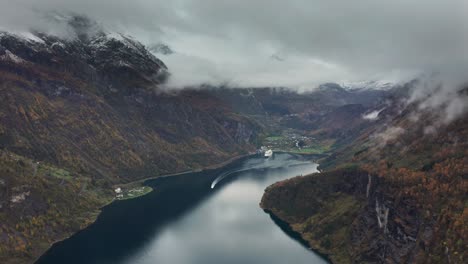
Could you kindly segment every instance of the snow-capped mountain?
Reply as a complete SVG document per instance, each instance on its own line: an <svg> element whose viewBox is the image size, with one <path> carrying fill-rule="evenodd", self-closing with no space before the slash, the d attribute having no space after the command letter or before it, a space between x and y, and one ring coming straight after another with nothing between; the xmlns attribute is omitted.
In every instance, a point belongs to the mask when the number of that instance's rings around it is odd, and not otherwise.
<svg viewBox="0 0 468 264"><path fill-rule="evenodd" d="M124 79L135 81L141 86L162 84L168 76L167 66L150 52L145 46L131 37L119 33L96 30L94 24L91 31L86 31L85 22L80 23L76 22L71 27L75 35L70 37L60 37L35 31L18 33L0 32L0 60L7 60L13 63L26 63L38 65L51 66L67 71L72 70L89 78L100 76L106 78L115 86L119 86Z"/></svg>
<svg viewBox="0 0 468 264"><path fill-rule="evenodd" d="M341 86L342 87L349 90L363 89L367 90L371 89L382 90L389 90L398 85L399 83L391 81L385 80L374 80L370 81L362 81L354 82L342 83Z"/></svg>

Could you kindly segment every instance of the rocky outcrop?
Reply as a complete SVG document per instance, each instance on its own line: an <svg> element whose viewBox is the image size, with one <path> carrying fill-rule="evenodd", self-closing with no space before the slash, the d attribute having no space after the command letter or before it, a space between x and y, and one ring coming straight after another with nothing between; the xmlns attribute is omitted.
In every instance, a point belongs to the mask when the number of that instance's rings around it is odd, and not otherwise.
<svg viewBox="0 0 468 264"><path fill-rule="evenodd" d="M294 230L300 233L313 249L327 255L335 263L425 263L425 258L420 256L427 254L426 249L423 245L428 245L433 237L431 231L431 222L425 221L415 207L412 201L398 201L387 193L383 179L376 176L369 177L369 172L356 169L339 169L339 170L299 177L276 183L267 188L261 202L261 207L289 223Z"/></svg>

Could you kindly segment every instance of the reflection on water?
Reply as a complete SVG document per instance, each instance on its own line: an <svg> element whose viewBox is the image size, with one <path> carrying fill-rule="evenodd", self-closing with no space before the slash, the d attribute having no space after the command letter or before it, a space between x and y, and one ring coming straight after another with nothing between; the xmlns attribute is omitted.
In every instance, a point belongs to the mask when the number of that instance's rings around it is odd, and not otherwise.
<svg viewBox="0 0 468 264"><path fill-rule="evenodd" d="M209 264L214 263L327 263L324 260L284 233L258 205L264 190L267 186L279 180L316 171L316 164L306 162L299 157L286 154L278 154L275 159L251 158L234 163L222 169L158 179L147 182L155 191L137 199L115 202L104 209L97 222L85 230L62 242L57 244L40 259L37 263L152 263L185 264L192 263Z"/></svg>

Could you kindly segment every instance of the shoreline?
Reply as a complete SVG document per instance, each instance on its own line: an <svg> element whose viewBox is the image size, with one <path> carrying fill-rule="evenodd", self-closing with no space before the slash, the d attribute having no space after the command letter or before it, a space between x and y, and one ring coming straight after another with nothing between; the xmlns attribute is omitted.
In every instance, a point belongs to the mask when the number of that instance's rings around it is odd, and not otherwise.
<svg viewBox="0 0 468 264"><path fill-rule="evenodd" d="M333 264L333 262L331 259L329 254L326 254L313 247L309 241L305 239L301 233L295 230L294 229L291 225L291 224L281 218L272 211L268 209L262 208L260 205L260 207L265 213L269 215L278 227L289 236L305 247L309 250L321 257L323 259L327 261L328 263Z"/></svg>
<svg viewBox="0 0 468 264"><path fill-rule="evenodd" d="M310 241L305 238L302 233L294 229L292 225L288 222L280 217L279 215L275 214L273 210L266 208L262 205L262 201L260 201L259 206L266 214L268 214L275 224L284 232L293 239L309 250L316 254L329 263L332 264L334 263L331 258L329 254L324 253L320 251L320 249L313 247ZM312 156L317 159L319 159L328 156L327 154L310 154L294 153L282 151L278 151L277 153L286 153L299 155L304 156ZM320 166L316 160L313 161L319 165L317 168ZM320 171L317 172L320 173Z"/></svg>
<svg viewBox="0 0 468 264"><path fill-rule="evenodd" d="M290 151L282 151L279 150L274 152L275 153L282 153L296 155L304 156L309 157L313 157L319 159L326 157L328 157L330 155L327 151L327 153L305 153Z"/></svg>
<svg viewBox="0 0 468 264"><path fill-rule="evenodd" d="M119 184L113 185L113 188L120 186L120 187L132 185L144 185L144 181L153 180L160 178L176 176L186 174L221 168L231 163L239 160L244 158L256 155L256 152L249 152L248 154L238 155L220 163L215 164L204 167L198 170L190 170L168 174L156 176L149 177L123 184ZM87 228L95 222L101 213L103 208L118 200L114 196L111 201L110 201L90 212L94 217L90 223L83 228L81 228L68 235L65 235L63 239L59 239L49 244L49 245L41 254L36 257L34 257L31 263L35 263L50 249L56 244L68 239L79 232ZM133 197L129 199L134 199Z"/></svg>
<svg viewBox="0 0 468 264"><path fill-rule="evenodd" d="M167 174L160 175L156 176L147 177L133 181L123 184L117 184L113 185L113 188L120 187L127 187L135 185L136 186L143 186L146 181L155 180L161 178L171 177L193 173L203 172L204 171L218 169L228 165L232 163L248 157L252 157L259 154L256 152L249 152L248 154L244 154L235 156L223 162L207 166L200 169L194 170L189 170ZM318 163L318 159L320 159L328 156L328 154L303 153L292 152L288 151L275 151L274 153L282 154L286 154L297 155L308 157L313 157L313 162ZM101 207L102 208L106 206L116 200L115 197L112 201Z"/></svg>

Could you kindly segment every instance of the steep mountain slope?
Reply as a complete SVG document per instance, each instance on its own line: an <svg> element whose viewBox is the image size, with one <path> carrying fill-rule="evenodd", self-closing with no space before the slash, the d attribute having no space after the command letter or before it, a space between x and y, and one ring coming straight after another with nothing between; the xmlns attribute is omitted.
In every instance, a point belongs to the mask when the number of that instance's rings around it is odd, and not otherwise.
<svg viewBox="0 0 468 264"><path fill-rule="evenodd" d="M184 91L177 94L163 94L158 91L159 76L166 71L166 67L139 44L124 37L120 40L113 37L100 36L88 42L75 41L71 42L61 41L69 50L64 55L51 49L48 41L30 44L23 39L6 34L0 41L5 54L15 54L21 61L2 60L2 106L3 146L20 154L47 158L55 162L63 162L63 153L69 153L69 159L86 160L89 156L88 163L94 163L93 168L99 171L100 167L114 167L113 173L133 175L145 165L150 172L158 174L197 166L197 161L190 163L191 157L177 155L213 155L205 159L221 159L245 149L253 138L253 123L231 111L226 105L205 93L196 91ZM79 168L81 162L69 162ZM188 161L185 165L181 160ZM199 148L204 145L209 148Z"/></svg>
<svg viewBox="0 0 468 264"><path fill-rule="evenodd" d="M161 92L159 86L169 76L167 67L141 44L127 36L100 33L93 35L81 34L79 38L64 39L39 33L25 37L7 33L0 33L0 216L2 233L0 237L0 263L29 262L36 257L54 241L76 231L91 221L98 208L113 198L113 185L130 182L147 177L189 170L195 170L222 162L254 150L258 126L248 118L233 111L230 106L206 92L187 90L172 94Z"/></svg>
<svg viewBox="0 0 468 264"><path fill-rule="evenodd" d="M394 99L378 116L373 125L362 131L356 140L337 149L333 155L321 161L320 169L326 172L304 177L300 177L276 184L268 188L262 200L261 206L289 223L308 240L311 246L326 254L336 263L465 263L468 252L467 248L468 198L466 191L468 187L468 117L466 113L447 123L440 115L445 109L422 109L417 101L403 106L399 97ZM466 99L466 89L459 89L458 96Z"/></svg>

